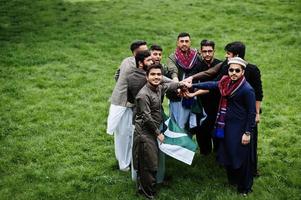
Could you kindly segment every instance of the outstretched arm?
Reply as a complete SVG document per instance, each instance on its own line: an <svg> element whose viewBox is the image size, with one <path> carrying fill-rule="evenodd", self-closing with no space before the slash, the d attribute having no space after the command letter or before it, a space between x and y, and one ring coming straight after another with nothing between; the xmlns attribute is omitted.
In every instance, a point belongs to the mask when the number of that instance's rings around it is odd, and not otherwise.
<svg viewBox="0 0 301 200"><path fill-rule="evenodd" d="M200 89L194 92L190 93L188 90L183 93L183 96L187 98L193 98L193 97L209 93L209 90L204 90Z"/></svg>
<svg viewBox="0 0 301 200"><path fill-rule="evenodd" d="M209 79L213 77L218 73L222 66L222 62L217 64L213 67L208 69L208 70L200 72L189 77L183 80L190 83L192 83L193 80L198 80L203 81Z"/></svg>
<svg viewBox="0 0 301 200"><path fill-rule="evenodd" d="M208 82L204 82L192 84L192 87L195 88L208 90L217 89L218 87L218 82L216 81L206 81Z"/></svg>

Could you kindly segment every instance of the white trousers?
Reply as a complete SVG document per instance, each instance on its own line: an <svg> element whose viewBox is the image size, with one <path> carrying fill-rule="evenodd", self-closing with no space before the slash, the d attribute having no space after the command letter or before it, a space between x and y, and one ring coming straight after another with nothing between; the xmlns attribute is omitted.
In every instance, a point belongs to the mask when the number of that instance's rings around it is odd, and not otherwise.
<svg viewBox="0 0 301 200"><path fill-rule="evenodd" d="M107 122L107 133L111 135L114 134L115 155L119 165L120 170L128 170L130 166L132 155L132 140L133 128L132 123L133 113L131 108L120 106L115 105L111 104L109 112L109 114Z"/></svg>

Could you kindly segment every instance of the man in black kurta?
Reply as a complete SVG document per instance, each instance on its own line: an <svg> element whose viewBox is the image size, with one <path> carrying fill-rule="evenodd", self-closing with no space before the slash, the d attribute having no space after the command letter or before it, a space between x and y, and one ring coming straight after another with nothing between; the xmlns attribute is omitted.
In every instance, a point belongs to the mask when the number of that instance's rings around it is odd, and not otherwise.
<svg viewBox="0 0 301 200"><path fill-rule="evenodd" d="M134 137L133 152L133 157L134 167L137 173L138 190L144 194L147 198L153 198L155 194L156 174L158 167L158 147L157 138L162 143L164 139L164 135L160 131L160 124L162 123L161 104L161 95L168 90L176 90L182 83L172 83L164 85L160 84L162 79L162 68L160 64L154 64L148 67L146 78L148 83L139 91L136 97L136 112Z"/></svg>
<svg viewBox="0 0 301 200"><path fill-rule="evenodd" d="M209 154L212 150L212 139L213 141L215 151L218 144L216 139L212 137L212 131L213 131L216 118L216 114L218 109L219 99L219 94L217 90L212 90L206 94L198 96L198 100L200 100L205 111L207 116L200 126L197 127L196 133L196 137L201 154L205 155ZM214 41L206 40L206 39L201 41L200 46L200 50L199 52L201 56L201 61L199 65L202 71L205 71L222 62L214 57L215 45ZM216 75L207 80L207 81L216 80L217 75Z"/></svg>

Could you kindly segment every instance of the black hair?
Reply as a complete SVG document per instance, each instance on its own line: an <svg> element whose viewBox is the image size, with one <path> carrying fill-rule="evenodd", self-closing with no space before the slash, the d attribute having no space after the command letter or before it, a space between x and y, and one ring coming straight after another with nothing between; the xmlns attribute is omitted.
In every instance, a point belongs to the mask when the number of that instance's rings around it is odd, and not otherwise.
<svg viewBox="0 0 301 200"><path fill-rule="evenodd" d="M179 38L183 37L187 37L187 35L190 39L190 34L186 32L183 32L179 34L177 38L179 41Z"/></svg>
<svg viewBox="0 0 301 200"><path fill-rule="evenodd" d="M137 54L135 56L136 67L138 68L139 66L139 62L142 62L142 64L145 59L146 58L152 55L150 53L148 50L144 50L146 51L141 51L137 52Z"/></svg>
<svg viewBox="0 0 301 200"><path fill-rule="evenodd" d="M134 42L130 45L130 49L133 53L134 51L135 50L141 46L143 45L147 45L147 42L142 40L139 40Z"/></svg>
<svg viewBox="0 0 301 200"><path fill-rule="evenodd" d="M201 41L200 44L201 48L204 46L210 46L214 49L215 48L215 44L214 41L209 40L205 39Z"/></svg>
<svg viewBox="0 0 301 200"><path fill-rule="evenodd" d="M234 56L237 56L243 59L244 59L246 47L245 46L242 42L238 41L233 42L229 43L225 46L224 50L230 52L234 54Z"/></svg>
<svg viewBox="0 0 301 200"><path fill-rule="evenodd" d="M153 63L155 64L151 64L151 65L147 67L146 74L148 76L151 69L160 69L162 73L163 66L162 68L162 65L158 63Z"/></svg>
<svg viewBox="0 0 301 200"><path fill-rule="evenodd" d="M161 51L162 52L163 51L162 47L156 44L153 44L152 46L151 44L150 51L158 50L156 51Z"/></svg>

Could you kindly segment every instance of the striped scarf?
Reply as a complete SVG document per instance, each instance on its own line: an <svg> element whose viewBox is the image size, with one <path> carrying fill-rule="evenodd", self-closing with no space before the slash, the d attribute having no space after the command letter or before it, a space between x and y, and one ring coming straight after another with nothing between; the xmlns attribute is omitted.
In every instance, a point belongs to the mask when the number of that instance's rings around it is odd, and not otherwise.
<svg viewBox="0 0 301 200"><path fill-rule="evenodd" d="M231 78L228 76L223 76L221 80L219 81L218 85L221 95L221 97L219 105L219 109L217 115L215 127L215 137L220 138L224 138L224 132L225 120L225 116L227 111L228 99L232 97L237 90L246 82L245 77L243 76L239 79L233 83L232 82Z"/></svg>
<svg viewBox="0 0 301 200"><path fill-rule="evenodd" d="M187 70L191 69L194 65L196 61L197 56L197 52L193 49L188 50L187 55L184 55L184 54L178 47L175 52L176 63L182 68L182 69Z"/></svg>

